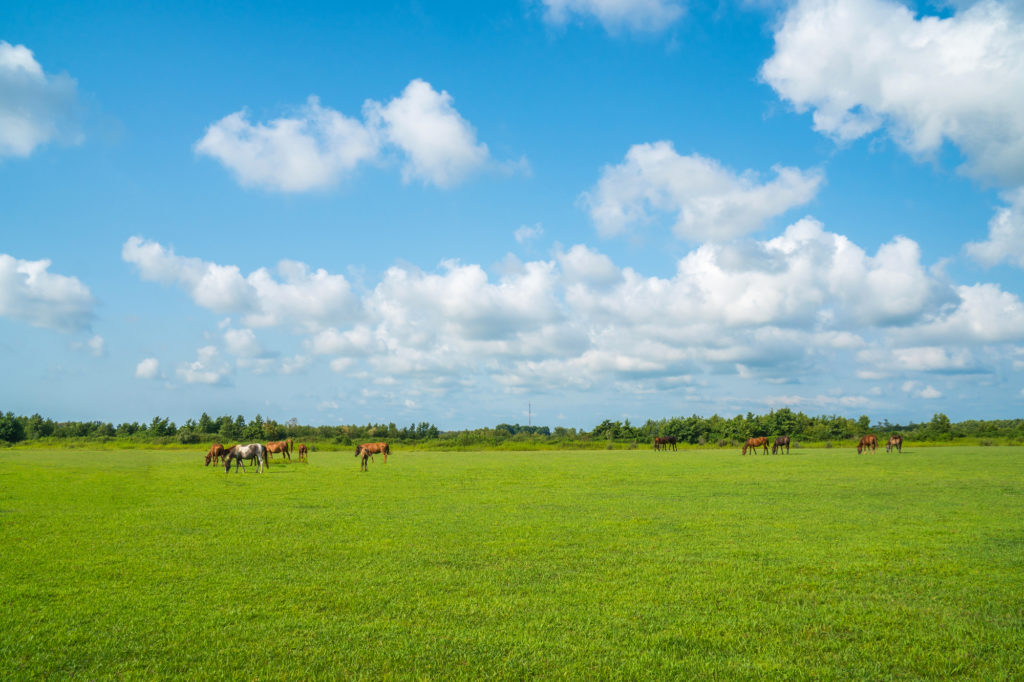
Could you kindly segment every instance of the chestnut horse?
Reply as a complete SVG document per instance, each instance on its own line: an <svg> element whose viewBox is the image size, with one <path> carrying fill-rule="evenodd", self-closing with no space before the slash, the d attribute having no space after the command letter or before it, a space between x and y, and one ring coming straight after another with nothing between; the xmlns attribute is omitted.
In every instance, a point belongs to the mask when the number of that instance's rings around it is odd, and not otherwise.
<svg viewBox="0 0 1024 682"><path fill-rule="evenodd" d="M225 449L220 442L217 443L213 443L205 458L205 463L208 467L212 461L216 465L225 455Z"/></svg>
<svg viewBox="0 0 1024 682"><path fill-rule="evenodd" d="M772 454L774 455L777 451L781 451L784 446L787 454L789 454L790 444L790 436L778 436L775 440L772 446Z"/></svg>
<svg viewBox="0 0 1024 682"><path fill-rule="evenodd" d="M298 449L298 458L300 462L304 462L308 463L308 448L304 443L300 443Z"/></svg>
<svg viewBox="0 0 1024 682"><path fill-rule="evenodd" d="M663 448L667 448L668 445L667 438L656 436L653 441L653 448L655 451L659 451Z"/></svg>
<svg viewBox="0 0 1024 682"><path fill-rule="evenodd" d="M902 444L903 440L901 435L897 434L892 434L889 439L886 448L886 452L890 452L895 449L901 454L902 450Z"/></svg>
<svg viewBox="0 0 1024 682"><path fill-rule="evenodd" d="M374 454L383 454L385 464L390 453L389 443L383 442L378 442L376 443L364 443L356 447L356 456L358 456L362 453L365 457L368 454L372 462Z"/></svg>
<svg viewBox="0 0 1024 682"><path fill-rule="evenodd" d="M268 442L265 446L269 457L270 453L280 453L288 458L289 462L291 460L289 442L287 441L279 441L277 442Z"/></svg>
<svg viewBox="0 0 1024 682"><path fill-rule="evenodd" d="M857 446L857 450L858 454L861 454L863 450L870 449L873 454L877 449L878 445L878 441L876 436L872 434L868 434L861 438Z"/></svg>
<svg viewBox="0 0 1024 682"><path fill-rule="evenodd" d="M759 437L755 438L751 438L747 440L743 447L742 454L745 455L748 449L748 448L755 452L758 448L763 447L763 454L767 455L770 439L766 437Z"/></svg>

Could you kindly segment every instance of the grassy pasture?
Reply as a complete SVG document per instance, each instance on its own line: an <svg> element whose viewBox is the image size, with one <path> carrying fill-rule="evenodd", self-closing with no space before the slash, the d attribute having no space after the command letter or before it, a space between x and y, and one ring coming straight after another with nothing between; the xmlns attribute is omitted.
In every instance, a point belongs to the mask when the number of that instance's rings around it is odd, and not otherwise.
<svg viewBox="0 0 1024 682"><path fill-rule="evenodd" d="M225 679L402 678L688 679L692 677L798 679L1023 679L1024 670L1024 449L1007 447L906 448L902 455L857 455L851 450L794 450L792 455L740 457L737 451L441 452L398 453L362 474L351 452L314 452L308 465L274 463L263 477L202 467L202 452L0 450L0 679L209 678Z"/></svg>

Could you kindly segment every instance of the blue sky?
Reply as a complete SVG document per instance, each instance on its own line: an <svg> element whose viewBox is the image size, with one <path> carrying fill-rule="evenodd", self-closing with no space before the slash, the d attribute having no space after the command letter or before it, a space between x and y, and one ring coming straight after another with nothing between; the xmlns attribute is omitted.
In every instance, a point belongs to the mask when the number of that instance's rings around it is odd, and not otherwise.
<svg viewBox="0 0 1024 682"><path fill-rule="evenodd" d="M503 3L174 3L5 3L0 13L0 409L64 419L141 420L241 413L309 423L432 422L446 429L526 421L529 403L535 423L589 428L603 420L790 409L906 422L944 412L954 419L1019 417L1024 387L1024 15L1016 5L997 2L904 5L886 0L711 3L676 0L522 0Z"/></svg>

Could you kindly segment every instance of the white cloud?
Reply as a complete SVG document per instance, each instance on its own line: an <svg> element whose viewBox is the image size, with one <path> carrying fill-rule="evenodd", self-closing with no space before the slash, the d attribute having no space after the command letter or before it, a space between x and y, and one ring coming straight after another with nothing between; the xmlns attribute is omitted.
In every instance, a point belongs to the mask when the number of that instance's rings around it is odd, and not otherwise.
<svg viewBox="0 0 1024 682"><path fill-rule="evenodd" d="M245 323L250 326L263 327L292 323L309 330L320 329L358 315L358 303L344 275L332 275L321 269L312 272L305 264L282 259L277 268L278 280L266 268L259 268L245 277L236 265L225 266L195 258L177 256L172 248L166 248L158 243L131 236L122 247L122 259L137 266L141 277L145 280L181 285L198 305L217 313L243 313Z"/></svg>
<svg viewBox="0 0 1024 682"><path fill-rule="evenodd" d="M0 159L6 156L27 157L39 146L52 141L75 143L80 139L75 120L75 111L77 107L76 82L67 75L46 75L31 51L23 45L12 45L0 39Z"/></svg>
<svg viewBox="0 0 1024 682"><path fill-rule="evenodd" d="M945 142L953 143L964 155L962 171L972 177L1004 187L1007 206L999 208L990 222L988 241L966 244L967 253L986 266L1005 261L1024 268L1024 21L1024 17L1012 4L988 0L962 5L956 13L944 18L917 15L903 4L889 0L799 0L790 6L775 34L775 53L762 66L761 77L800 112L812 110L815 129L840 141L853 140L884 128L892 139L915 158L933 157Z"/></svg>
<svg viewBox="0 0 1024 682"><path fill-rule="evenodd" d="M946 306L938 313L931 315L920 324L907 331L904 336L911 339L920 339L941 342L958 342L962 343L1024 341L1024 304L1017 295L1004 291L996 284L986 283L967 286L963 285L955 288L958 299L956 303Z"/></svg>
<svg viewBox="0 0 1024 682"><path fill-rule="evenodd" d="M267 124L250 124L244 110L229 115L211 125L195 147L197 153L213 157L234 172L241 184L288 192L303 191L331 186L360 163L376 158L378 146L373 134L359 121L348 118L336 111L321 106L317 97L311 95L294 117L276 119Z"/></svg>
<svg viewBox="0 0 1024 682"><path fill-rule="evenodd" d="M87 346L91 354L97 357L103 356L105 352L105 344L104 339L100 336L97 335L90 338L86 343Z"/></svg>
<svg viewBox="0 0 1024 682"><path fill-rule="evenodd" d="M669 142L661 141L651 144L638 144L630 148L623 163L605 167L596 186L582 197L600 234L611 237L633 226L653 221L652 213L674 215L673 232L680 238L694 241L727 240L761 229L766 221L812 200L825 177L821 171L775 166L775 179L763 183L753 171L736 174L715 161L698 155L680 156Z"/></svg>
<svg viewBox="0 0 1024 682"><path fill-rule="evenodd" d="M401 95L385 105L370 100L364 106L365 116L372 126L379 127L388 141L403 151L407 159L402 168L403 180L407 182L417 179L444 188L458 184L471 172L483 166L490 156L486 144L478 143L474 129L452 106L453 97L446 91L436 92L430 84L420 79L414 79L407 86Z"/></svg>
<svg viewBox="0 0 1024 682"><path fill-rule="evenodd" d="M193 362L181 364L177 369L177 376L187 383L192 384L222 385L227 383L227 377L231 368L222 360L216 347L212 346L206 346L197 349L197 359Z"/></svg>
<svg viewBox="0 0 1024 682"><path fill-rule="evenodd" d="M418 180L444 188L454 186L485 165L490 158L486 144L477 141L474 129L454 108L452 96L445 91L438 92L426 81L414 78L401 94L385 105L369 99L363 105L364 121L356 120L321 104L315 95L291 115L265 123L251 123L245 110L235 112L212 124L195 146L196 153L214 158L234 173L240 184L285 192L300 192L331 187L362 164L376 160L386 149L395 149L405 158L401 171L405 182ZM529 168L525 158L505 169Z"/></svg>
<svg viewBox="0 0 1024 682"><path fill-rule="evenodd" d="M1024 187L1007 193L1004 197L1010 205L999 208L989 223L988 240L980 243L968 243L965 248L968 254L977 261L987 266L992 266L1004 261L1020 267L1024 267Z"/></svg>
<svg viewBox="0 0 1024 682"><path fill-rule="evenodd" d="M387 393L362 399L401 401L397 386L405 397L492 390L513 393L608 389L632 396L694 384L708 377L742 394L741 382L751 387L806 384L788 393L810 405L860 407L886 396L859 382L920 380L920 376L995 375L994 369L1018 362L1020 355L997 344L1024 343L1024 303L993 284L953 287L938 269L924 266L917 243L897 236L872 254L809 217L790 225L778 238L702 245L683 256L670 276L647 276L584 244L555 249L550 260L507 259L491 273L479 265L447 260L431 271L396 265L387 269L376 284L359 294L343 286L345 304L340 312L317 311L298 294L322 291L317 283L339 277L323 271L316 278L303 264L289 263L298 292L282 295L283 282L273 277L269 286L239 272L231 276L245 293L239 305L246 328L224 325L218 335L239 370L288 372L317 364L339 373L338 382L358 381ZM181 259L163 246L131 243L127 260L140 263L141 274L174 276L188 294L210 272L232 272L232 266ZM250 321L289 326L301 335L302 354L285 360L259 343ZM178 372L185 381L223 383L231 367L210 348ZM862 386L824 399L835 380ZM314 323L296 324L300 316L284 309L301 308ZM926 382L916 387L924 398L933 394ZM264 300L279 297L279 309Z"/></svg>
<svg viewBox="0 0 1024 682"><path fill-rule="evenodd" d="M966 153L966 171L975 176L995 178L1009 185L1024 184L1024 25L1000 2L982 1L946 19L930 16L919 17L902 4L885 0L799 0L790 8L775 35L775 54L762 66L762 77L784 98L790 100L799 111L813 109L815 129L843 140L852 140L886 125L894 139L913 155L931 154L947 139Z"/></svg>
<svg viewBox="0 0 1024 682"><path fill-rule="evenodd" d="M881 371L924 372L933 372L942 373L972 371L976 369L976 364L970 351L965 348L953 349L936 346L920 346L885 349L873 348L860 351L856 356L859 361Z"/></svg>
<svg viewBox="0 0 1024 682"><path fill-rule="evenodd" d="M142 379L153 379L157 377L159 372L159 361L155 358L146 358L138 363L135 372L135 377Z"/></svg>
<svg viewBox="0 0 1024 682"><path fill-rule="evenodd" d="M641 32L655 32L663 30L680 18L684 13L683 4L677 0L542 0L545 10L544 19L549 23L560 26L567 24L574 17L592 17L599 21L609 33L616 33L623 29Z"/></svg>
<svg viewBox="0 0 1024 682"><path fill-rule="evenodd" d="M902 384L901 389L905 392L919 398L928 399L936 399L942 397L942 392L936 389L930 384L920 388L921 382L909 380Z"/></svg>
<svg viewBox="0 0 1024 682"><path fill-rule="evenodd" d="M47 259L36 261L20 260L6 254L0 254L0 315L23 321L35 326L65 331L82 331L90 327L94 314L94 299L88 287L75 277L60 275L47 272L52 262Z"/></svg>
<svg viewBox="0 0 1024 682"><path fill-rule="evenodd" d="M257 358L263 355L264 351L257 340L254 332L250 329L228 329L224 334L225 347L230 354L244 358Z"/></svg>
<svg viewBox="0 0 1024 682"><path fill-rule="evenodd" d="M514 231L514 236L517 242L521 244L537 239L543 234L543 229L540 223L538 223L533 226L522 225Z"/></svg>

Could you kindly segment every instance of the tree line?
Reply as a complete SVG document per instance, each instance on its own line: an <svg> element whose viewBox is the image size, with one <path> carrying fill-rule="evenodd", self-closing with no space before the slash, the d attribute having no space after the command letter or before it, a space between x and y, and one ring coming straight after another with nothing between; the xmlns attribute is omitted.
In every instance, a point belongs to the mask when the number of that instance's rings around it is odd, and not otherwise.
<svg viewBox="0 0 1024 682"><path fill-rule="evenodd" d="M197 419L190 418L180 426L166 417L155 416L149 423L129 422L117 424L99 421L58 421L36 414L24 416L0 412L0 442L77 439L124 440L145 443L169 443L196 444L215 440L235 442L291 439L347 445L368 440L387 440L401 443L432 442L440 445L481 446L522 443L578 444L651 442L655 436L675 437L681 444L726 446L738 444L751 437L787 435L799 442L829 443L855 439L871 431L883 438L897 432L910 441L947 441L967 439L1006 443L1024 442L1024 420L970 420L954 423L943 413L935 413L929 422L897 424L885 420L873 423L866 414L854 419L838 415L811 416L784 408L757 415L750 412L729 418L718 415L679 417L648 421L640 425L606 419L590 430L504 423L491 427L443 432L428 421L399 428L394 422L325 426L300 425L295 418L282 422L258 414L248 421L243 415L212 417L205 412Z"/></svg>

